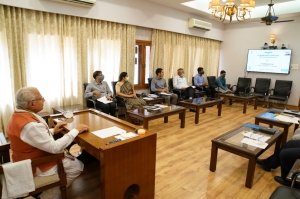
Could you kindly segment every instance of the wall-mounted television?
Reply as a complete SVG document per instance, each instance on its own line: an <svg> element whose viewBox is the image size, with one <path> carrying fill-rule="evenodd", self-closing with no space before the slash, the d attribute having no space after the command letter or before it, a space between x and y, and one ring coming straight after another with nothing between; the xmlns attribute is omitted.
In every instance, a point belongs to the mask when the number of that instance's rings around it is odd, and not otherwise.
<svg viewBox="0 0 300 199"><path fill-rule="evenodd" d="M247 72L255 72L270 73L285 74L289 74L290 70L290 65L292 49L279 49L269 50L249 49L248 52L248 57L246 69Z"/></svg>

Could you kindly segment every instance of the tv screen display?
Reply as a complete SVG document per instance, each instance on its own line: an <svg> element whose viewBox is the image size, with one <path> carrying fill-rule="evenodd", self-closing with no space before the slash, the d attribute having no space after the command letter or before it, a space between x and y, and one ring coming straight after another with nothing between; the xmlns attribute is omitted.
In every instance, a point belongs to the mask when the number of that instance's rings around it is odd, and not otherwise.
<svg viewBox="0 0 300 199"><path fill-rule="evenodd" d="M247 72L255 72L270 73L285 74L289 74L290 70L291 53L291 49L266 50L253 50L249 49L248 51L248 55L247 66L246 68Z"/></svg>

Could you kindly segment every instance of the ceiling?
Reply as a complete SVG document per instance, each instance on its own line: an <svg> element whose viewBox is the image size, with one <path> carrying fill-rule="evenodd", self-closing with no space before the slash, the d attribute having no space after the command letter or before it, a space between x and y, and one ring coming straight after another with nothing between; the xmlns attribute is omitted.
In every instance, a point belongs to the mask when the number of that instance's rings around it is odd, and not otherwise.
<svg viewBox="0 0 300 199"><path fill-rule="evenodd" d="M169 7L184 11L188 13L199 15L206 18L210 18L210 12L208 9L208 5L211 0L156 0L147 0L149 1ZM275 15L281 18L278 20L287 19L293 19L293 17L300 15L300 0L273 0ZM255 9L251 13L251 21L261 21L260 17L261 18L265 16L268 9L268 5L271 0L256 0L256 5ZM235 1L239 4L240 1ZM227 24L230 21L226 20ZM237 20L233 19L233 22Z"/></svg>

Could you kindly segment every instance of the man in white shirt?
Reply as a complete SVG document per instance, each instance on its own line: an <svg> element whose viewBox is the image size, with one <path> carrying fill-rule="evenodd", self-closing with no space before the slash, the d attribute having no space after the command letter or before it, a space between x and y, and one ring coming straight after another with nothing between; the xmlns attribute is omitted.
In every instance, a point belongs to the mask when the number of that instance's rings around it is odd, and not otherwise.
<svg viewBox="0 0 300 199"><path fill-rule="evenodd" d="M17 106L6 127L6 132L9 138L12 152L12 158L13 162L41 157L51 154L55 154L63 152L66 147L70 145L78 134L89 130L89 127L83 124L78 124L76 128L71 130L59 139L54 140L53 135L62 131L63 130L62 126L66 125L66 122L60 122L52 129L50 129L44 119L40 117L37 113L43 109L44 103L45 100L37 89L33 87L25 87L18 90L16 94L16 102ZM69 186L74 179L83 171L83 163L75 158L70 159L64 157L63 162L64 169L67 175L67 186ZM57 166L55 162L50 162L38 166L37 168L33 168L34 176L49 176L57 173ZM59 187L56 187L43 192L39 197L40 199L60 198L60 191Z"/></svg>
<svg viewBox="0 0 300 199"><path fill-rule="evenodd" d="M181 68L180 67L177 71L178 76L177 74L173 79L173 85L174 89L180 89L181 91L181 97L187 99L192 99L194 94L194 88L188 86L187 81L184 74L184 70Z"/></svg>

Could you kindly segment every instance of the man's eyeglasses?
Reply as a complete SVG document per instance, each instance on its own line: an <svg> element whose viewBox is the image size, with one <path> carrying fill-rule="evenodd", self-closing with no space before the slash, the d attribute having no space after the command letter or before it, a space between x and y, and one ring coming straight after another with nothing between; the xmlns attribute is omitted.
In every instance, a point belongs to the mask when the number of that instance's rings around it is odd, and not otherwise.
<svg viewBox="0 0 300 199"><path fill-rule="evenodd" d="M33 101L43 100L44 101L45 100L44 97L39 98L41 99L30 100Z"/></svg>

